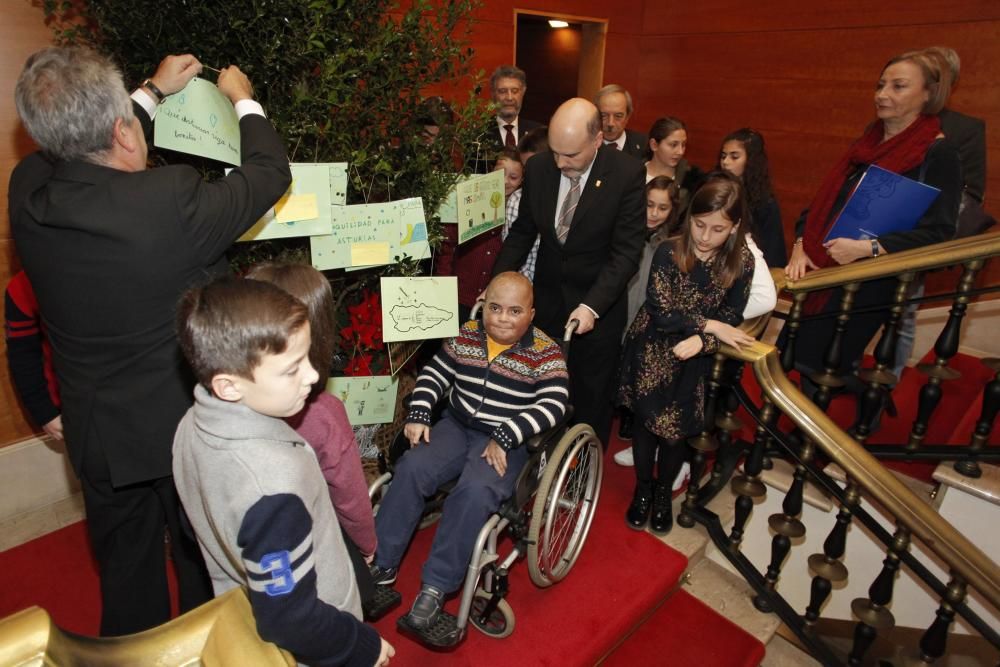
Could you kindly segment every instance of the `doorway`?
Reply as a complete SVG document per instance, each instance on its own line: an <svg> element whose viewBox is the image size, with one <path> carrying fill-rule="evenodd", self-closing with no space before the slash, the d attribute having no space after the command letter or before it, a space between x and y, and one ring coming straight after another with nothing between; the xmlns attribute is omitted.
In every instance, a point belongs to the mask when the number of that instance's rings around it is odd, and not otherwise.
<svg viewBox="0 0 1000 667"><path fill-rule="evenodd" d="M592 98L603 82L605 38L607 30L607 19L601 19L515 9L515 64L526 72L528 85L521 113L522 117L546 124L554 111L564 101L573 97ZM549 21L561 21L567 24L563 27L553 27Z"/></svg>

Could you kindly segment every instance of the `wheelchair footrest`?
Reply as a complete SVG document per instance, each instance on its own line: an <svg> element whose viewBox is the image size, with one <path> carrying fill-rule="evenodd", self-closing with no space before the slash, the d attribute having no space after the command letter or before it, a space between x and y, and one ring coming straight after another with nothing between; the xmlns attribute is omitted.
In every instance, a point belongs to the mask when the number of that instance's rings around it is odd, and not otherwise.
<svg viewBox="0 0 1000 667"><path fill-rule="evenodd" d="M444 649L454 647L462 640L464 633L457 626L457 617L442 610L434 625L426 629L418 628L410 624L408 614L399 618L397 622L397 629L414 637L423 644L431 648Z"/></svg>
<svg viewBox="0 0 1000 667"><path fill-rule="evenodd" d="M365 620L369 622L374 622L378 620L401 603L402 597L400 593L389 585L375 585L375 594L367 604L363 605L363 615Z"/></svg>

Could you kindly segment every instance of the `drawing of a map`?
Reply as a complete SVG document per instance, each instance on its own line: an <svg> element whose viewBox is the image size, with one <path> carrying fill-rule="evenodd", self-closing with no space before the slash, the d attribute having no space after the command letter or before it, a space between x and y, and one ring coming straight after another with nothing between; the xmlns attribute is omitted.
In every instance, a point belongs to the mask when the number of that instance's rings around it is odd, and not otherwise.
<svg viewBox="0 0 1000 667"><path fill-rule="evenodd" d="M383 341L394 342L450 337L458 334L458 324L457 278L452 277L382 277L381 282L383 329Z"/></svg>
<svg viewBox="0 0 1000 667"><path fill-rule="evenodd" d="M451 319L455 314L422 303L415 305L395 305L390 311L390 317L395 329L404 333L416 329L425 331Z"/></svg>

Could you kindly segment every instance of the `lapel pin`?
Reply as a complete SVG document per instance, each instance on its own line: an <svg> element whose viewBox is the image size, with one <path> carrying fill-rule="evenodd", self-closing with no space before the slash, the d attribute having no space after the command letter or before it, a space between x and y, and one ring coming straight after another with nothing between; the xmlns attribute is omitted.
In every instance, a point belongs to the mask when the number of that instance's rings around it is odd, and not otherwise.
<svg viewBox="0 0 1000 667"><path fill-rule="evenodd" d="M601 180L597 180L595 184L595 188L600 188L602 183L602 181Z"/></svg>

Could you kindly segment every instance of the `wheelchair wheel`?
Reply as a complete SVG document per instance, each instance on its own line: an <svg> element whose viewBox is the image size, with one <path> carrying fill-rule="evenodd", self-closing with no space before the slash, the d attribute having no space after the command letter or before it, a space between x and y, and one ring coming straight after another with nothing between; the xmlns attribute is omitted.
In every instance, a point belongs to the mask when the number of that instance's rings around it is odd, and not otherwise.
<svg viewBox="0 0 1000 667"><path fill-rule="evenodd" d="M480 623L480 617L492 595L480 588L476 590L470 609L469 620L474 627L491 638L501 639L510 635L514 630L515 622L513 610L505 599L499 600L497 607L485 623Z"/></svg>
<svg viewBox="0 0 1000 667"><path fill-rule="evenodd" d="M598 502L603 471L602 445L589 425L581 424L570 428L561 438L547 463L535 496L529 528L527 562L531 579L538 587L546 587L563 579L574 564L586 539Z"/></svg>

